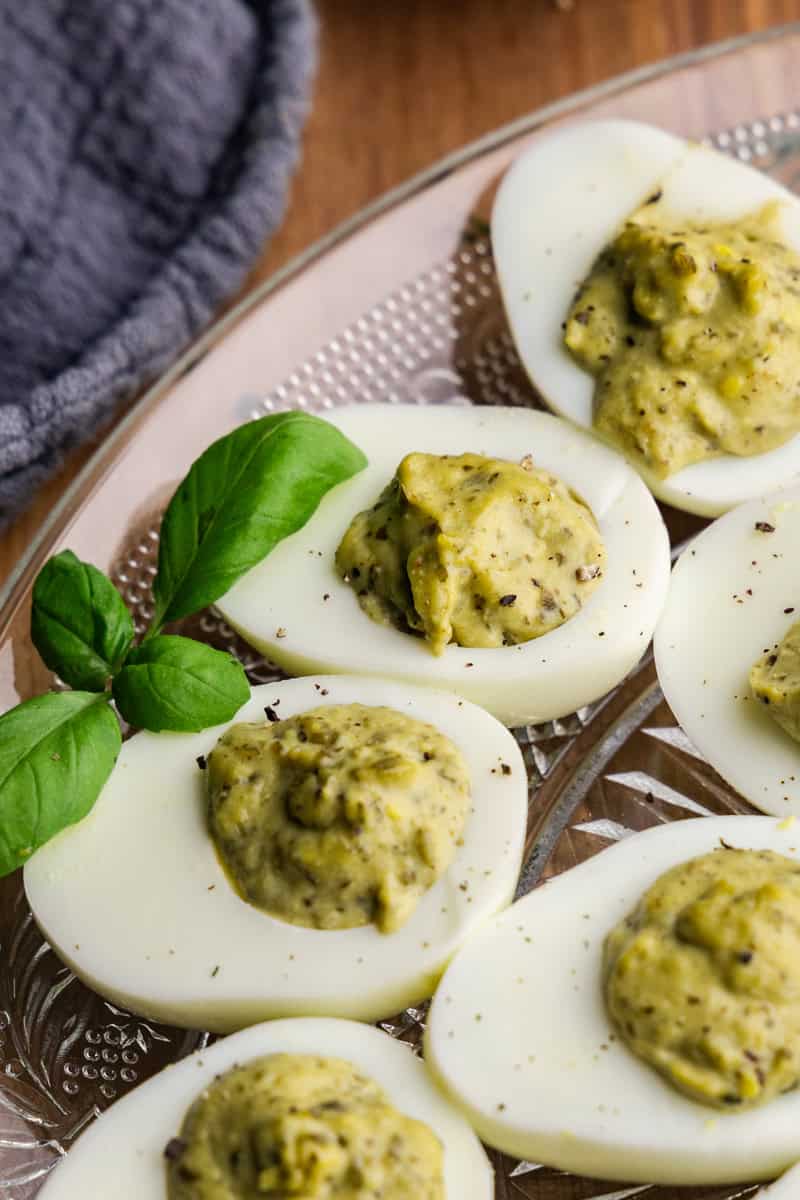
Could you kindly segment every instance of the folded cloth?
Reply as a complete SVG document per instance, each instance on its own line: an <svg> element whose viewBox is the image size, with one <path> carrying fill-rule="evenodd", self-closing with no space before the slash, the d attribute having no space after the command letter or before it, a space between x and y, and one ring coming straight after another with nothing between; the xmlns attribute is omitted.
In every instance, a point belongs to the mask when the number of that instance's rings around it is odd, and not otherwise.
<svg viewBox="0 0 800 1200"><path fill-rule="evenodd" d="M315 17L307 0L0 0L0 76L4 85L0 113L0 524L25 504L68 447L81 442L167 365L235 289L282 215L306 109L315 60Z"/></svg>

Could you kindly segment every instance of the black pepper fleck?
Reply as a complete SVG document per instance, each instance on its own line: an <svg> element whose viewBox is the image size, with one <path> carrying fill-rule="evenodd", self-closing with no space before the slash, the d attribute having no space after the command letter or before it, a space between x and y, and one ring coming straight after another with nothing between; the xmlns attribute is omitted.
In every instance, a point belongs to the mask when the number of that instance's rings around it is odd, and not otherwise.
<svg viewBox="0 0 800 1200"><path fill-rule="evenodd" d="M177 1137L173 1137L168 1142L164 1150L164 1157L169 1161L174 1162L181 1158L187 1148L187 1143L184 1139Z"/></svg>

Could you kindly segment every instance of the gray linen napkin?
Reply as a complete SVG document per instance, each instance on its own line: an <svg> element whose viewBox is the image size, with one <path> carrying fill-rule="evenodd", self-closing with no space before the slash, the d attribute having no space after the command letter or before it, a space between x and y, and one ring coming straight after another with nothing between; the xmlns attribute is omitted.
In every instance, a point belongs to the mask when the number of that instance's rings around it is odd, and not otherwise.
<svg viewBox="0 0 800 1200"><path fill-rule="evenodd" d="M309 0L0 0L0 525L25 504L68 447L77 444L169 363L240 283L264 241L281 220L305 114L315 59L316 26Z"/></svg>

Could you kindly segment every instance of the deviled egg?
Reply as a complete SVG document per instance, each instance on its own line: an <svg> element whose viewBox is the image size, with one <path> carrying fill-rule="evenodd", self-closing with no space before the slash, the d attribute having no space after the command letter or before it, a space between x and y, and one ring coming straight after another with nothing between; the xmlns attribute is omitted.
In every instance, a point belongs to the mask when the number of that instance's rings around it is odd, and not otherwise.
<svg viewBox="0 0 800 1200"><path fill-rule="evenodd" d="M213 728L198 734L138 733L124 744L116 769L90 814L43 846L25 866L24 885L33 914L47 939L78 976L102 995L149 1018L225 1033L267 1018L294 1015L342 1016L375 1021L429 995L448 960L473 929L512 899L520 867L527 818L527 781L522 756L511 734L489 714L456 696L375 679L320 677L259 686L237 716L235 729ZM332 906L333 884L347 892L359 855L381 863L388 838L367 845L361 835L373 816L360 810L379 768L393 787L380 814L402 834L428 787L443 804L448 776L453 805L438 843L429 822L416 838L418 854L404 846L397 874L382 880L364 875L364 886L348 892L356 916L347 922L348 905ZM391 741L357 745L348 729L353 766L331 775L338 751L323 715L353 705L373 714L393 713L394 725L408 718L424 724L418 764L405 761ZM287 818L281 826L265 826L265 838L245 839L271 761L259 761L256 746L258 726L288 729L282 751L290 794L276 797ZM259 882L274 869L288 901L277 917L272 895L250 894L247 880ZM221 756L210 806L216 841L209 834L207 783L215 754ZM237 766L232 766L230 738L243 723L247 737ZM325 769L303 774L308 755ZM441 781L423 774L429 765L442 772ZM469 790L462 813L462 772ZM327 902L314 909L317 892ZM310 724L293 720L308 713ZM439 742L451 747L443 758Z"/></svg>
<svg viewBox="0 0 800 1200"><path fill-rule="evenodd" d="M585 1175L636 1182L704 1185L772 1178L797 1159L800 1090L796 1088L751 1109L734 1103L711 1108L684 1094L627 1045L605 1007L604 986L612 931L638 929L636 904L664 873L700 856L748 850L781 856L795 876L800 868L800 843L797 831L772 818L740 816L683 820L631 836L543 885L484 926L456 956L442 979L429 1016L426 1044L427 1064L485 1142L513 1155ZM732 939L716 921L712 930L693 924L688 933L681 922L698 921L697 911L682 913L677 924L700 957L706 946L733 970L759 972L759 989L751 991L754 1010L771 983L772 952L764 962L735 936L748 928L744 910L741 923L733 912ZM651 956L663 997L672 1001L672 1017L661 1030L680 1040L682 1010L707 998L685 994L693 976L659 961L648 933L634 948L637 966ZM730 1047L757 1072L761 1046ZM711 888L704 916L716 911L731 891ZM787 951L798 927L787 920L787 941L777 940L777 954ZM714 1045L709 1063L728 1067L724 1047ZM753 892L743 902L748 913L759 896ZM713 1038L718 1031L710 1027L701 1034ZM739 996L747 1003L748 980ZM769 938L768 922L758 934Z"/></svg>
<svg viewBox="0 0 800 1200"><path fill-rule="evenodd" d="M609 120L569 125L534 141L509 170L499 189L492 217L492 240L503 298L517 349L532 382L551 408L579 425L614 439L659 498L689 512L711 516L800 475L800 442L792 399L800 335L795 251L800 250L800 202L769 176L712 150L636 122ZM760 248L779 263L771 274L758 263ZM732 316L738 326L729 337L724 325ZM614 271L624 274L623 286L615 287ZM760 404L765 418L749 420ZM574 304L576 292L594 289Z"/></svg>
<svg viewBox="0 0 800 1200"><path fill-rule="evenodd" d="M659 680L670 707L690 739L721 776L757 808L779 816L800 815L800 746L772 716L770 706L760 702L750 686L750 673L756 663L773 654L800 614L797 548L800 537L800 487L781 490L741 506L723 516L694 539L675 564L666 607L653 640Z"/></svg>
<svg viewBox="0 0 800 1200"><path fill-rule="evenodd" d="M435 1190L423 1194L450 1200L490 1200L494 1194L492 1169L477 1138L463 1118L444 1100L419 1059L407 1048L380 1031L348 1021L325 1019L299 1019L270 1022L247 1030L189 1056L136 1088L90 1126L48 1179L41 1192L42 1200L74 1200L78 1197L112 1197L119 1200L172 1200L175 1168L192 1147L180 1134L188 1110L227 1079L224 1073L247 1067L255 1061L268 1066L279 1056L297 1056L300 1067L311 1057L315 1066L334 1060L339 1069L356 1073L363 1092L383 1094L378 1114L386 1122L386 1104L394 1109L397 1120L434 1144L441 1163ZM278 1138L278 1163L269 1167L279 1176L282 1162L297 1182L327 1163L335 1179L337 1166L344 1165L354 1129L352 1117L342 1144L328 1129L324 1104L293 1113L291 1121L254 1123L252 1141L231 1120L225 1123L223 1137L204 1149L210 1159L225 1146L240 1148L238 1165L242 1172L268 1150L271 1139ZM208 1184L219 1187L226 1171L237 1170L230 1159L216 1159ZM383 1161L374 1162L375 1145L360 1160L360 1171L381 1170ZM346 1098L333 1105L333 1123L347 1115ZM397 1138L400 1155L406 1139ZM336 1163L330 1150L335 1140ZM318 1158L310 1154L316 1144Z"/></svg>
<svg viewBox="0 0 800 1200"><path fill-rule="evenodd" d="M568 423L534 410L501 408L362 405L332 411L327 418L363 449L370 464L357 476L329 492L304 528L284 540L217 603L222 615L251 643L293 674L317 672L373 674L451 690L484 707L509 727L561 717L599 698L623 678L645 651L664 601L669 571L668 535L651 495L622 458ZM496 553L486 543L485 530L476 516L474 528L491 566L448 562L455 541L434 517L420 524L418 548L408 556L407 594L413 589L418 609L442 610L453 588L461 590L448 626L480 630L472 645L461 645L441 634L443 622L406 611L408 630L375 618L366 591L392 564L377 556L370 571L363 570L349 540L360 513L376 546L387 545L391 520L403 535L395 557L405 568L406 534L411 519L458 494L450 474L479 477L478 456L498 462L488 481L505 472L533 471L541 494L530 499L525 520L573 507L574 525L550 521L542 538L531 532L517 542L512 519L495 518ZM383 504L389 510L398 469L407 473L420 498L416 513L390 511L389 522L371 529L370 522ZM418 483L420 459L440 455L449 477L436 495ZM436 557L439 568L428 571L426 589L416 589L415 571ZM500 626L502 613L519 618L520 625ZM522 510L515 492L503 501ZM496 579L491 568L494 559L504 559ZM419 635L422 627L434 628L429 641ZM387 607L398 607L387 588ZM475 549L465 534L466 555ZM462 520L468 531L472 510Z"/></svg>

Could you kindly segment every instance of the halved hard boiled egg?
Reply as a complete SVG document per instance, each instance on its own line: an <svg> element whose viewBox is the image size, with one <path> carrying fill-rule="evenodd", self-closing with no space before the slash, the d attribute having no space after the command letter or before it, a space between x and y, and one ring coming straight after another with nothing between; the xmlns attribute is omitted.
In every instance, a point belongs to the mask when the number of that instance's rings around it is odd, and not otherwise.
<svg viewBox="0 0 800 1200"><path fill-rule="evenodd" d="M73 1200L114 1196L114 1200L166 1200L166 1146L178 1132L187 1109L220 1073L263 1056L279 1054L310 1055L345 1060L381 1087L391 1103L401 1114L426 1124L443 1147L444 1194L447 1200L491 1200L494 1194L492 1169L475 1134L464 1120L440 1094L421 1061L408 1048L377 1029L348 1021L310 1018L277 1021L259 1025L199 1051L162 1071L119 1101L86 1130L64 1160L59 1163L41 1191L42 1200Z"/></svg>
<svg viewBox="0 0 800 1200"><path fill-rule="evenodd" d="M756 807L774 815L800 814L800 744L789 736L751 692L748 673L755 662L779 643L800 614L800 579L796 553L800 540L800 487L780 490L739 507L717 520L693 540L675 565L666 606L653 642L659 679L669 705L692 742L722 776Z"/></svg>
<svg viewBox="0 0 800 1200"><path fill-rule="evenodd" d="M521 754L511 734L486 712L455 696L375 679L320 677L258 686L235 720L261 722L268 706L283 719L317 707L353 703L388 707L433 726L452 741L468 766L472 796L461 843L447 871L424 893L412 915L398 931L384 935L373 925L337 930L309 928L278 919L242 900L229 881L207 831L205 778L196 761L212 750L223 726L196 734L138 733L123 746L116 769L88 817L57 835L26 864L23 882L31 909L46 938L77 975L102 995L137 1012L172 1024L228 1032L267 1018L295 1015L346 1016L368 1021L386 1017L429 994L454 951L476 926L512 899L520 867L527 818L527 779Z"/></svg>
<svg viewBox="0 0 800 1200"><path fill-rule="evenodd" d="M485 1142L513 1155L577 1173L632 1182L706 1185L772 1178L797 1160L800 1090L789 1091L760 1107L741 1112L712 1109L687 1098L629 1050L611 1026L604 1001L602 979L604 941L608 933L632 911L643 893L668 869L720 847L766 849L800 861L800 831L772 818L739 816L682 820L628 837L540 887L484 926L456 956L443 978L430 1010L426 1043L427 1064Z"/></svg>
<svg viewBox="0 0 800 1200"><path fill-rule="evenodd" d="M568 423L536 411L510 408L365 405L339 409L325 415L366 453L370 465L356 477L330 491L304 528L283 541L217 603L224 616L247 640L293 674L316 672L373 674L451 690L484 707L509 727L561 717L600 697L623 678L645 651L663 603L670 569L666 529L648 491L622 458ZM438 657L421 638L373 620L362 611L353 589L343 582L335 567L336 550L354 516L374 504L405 455L415 451L447 456L470 452L517 463L530 455L535 466L556 475L592 509L605 545L607 561L600 584L579 611L555 629L531 641L494 648L469 648L450 643Z"/></svg>
<svg viewBox="0 0 800 1200"><path fill-rule="evenodd" d="M800 251L800 202L769 176L719 153L643 124L616 119L569 125L536 140L516 161L501 183L492 215L492 242L504 303L518 352L535 387L553 410L589 430L593 425L595 379L575 362L563 344L563 326L576 292L602 250L611 243L625 220L651 197L658 197L658 208L679 222L714 224L735 221L755 213L770 201L781 201L777 218L782 242L792 249ZM661 479L638 461L634 464L657 497L685 511L710 516L800 476L800 435L774 450L749 457L726 455L693 464Z"/></svg>

